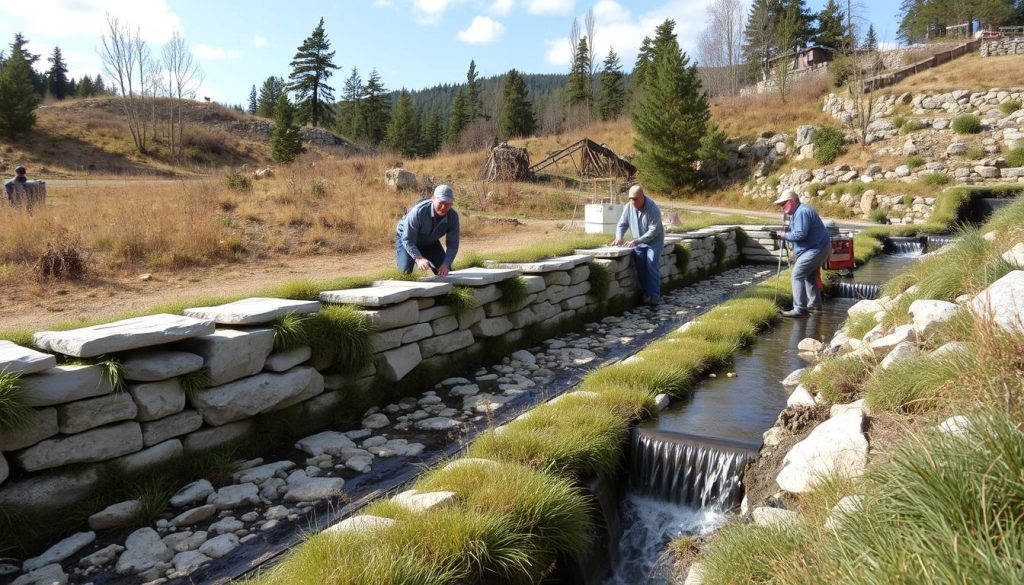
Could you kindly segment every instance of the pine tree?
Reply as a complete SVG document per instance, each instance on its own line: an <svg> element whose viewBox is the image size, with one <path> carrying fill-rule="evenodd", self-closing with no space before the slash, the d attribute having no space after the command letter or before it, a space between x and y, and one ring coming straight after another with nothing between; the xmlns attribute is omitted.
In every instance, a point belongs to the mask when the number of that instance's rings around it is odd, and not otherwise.
<svg viewBox="0 0 1024 585"><path fill-rule="evenodd" d="M784 50L791 50L801 47L805 47L813 42L815 29L813 23L815 17L809 10L806 5L805 0L781 0L781 5L779 9L780 18L788 17L792 20L794 27L792 32L794 39L794 46L782 49Z"/></svg>
<svg viewBox="0 0 1024 585"><path fill-rule="evenodd" d="M713 120L708 120L705 131L701 139L697 154L698 158L701 162L701 169L705 176L719 180L721 176L722 167L729 160L729 155L726 149L727 136Z"/></svg>
<svg viewBox="0 0 1024 585"><path fill-rule="evenodd" d="M503 140L531 135L535 131L536 124L525 81L522 76L516 69L512 69L506 74L502 95L502 107L498 130L498 139Z"/></svg>
<svg viewBox="0 0 1024 585"><path fill-rule="evenodd" d="M265 118L273 118L279 98L286 93L284 78L274 76L270 76L264 82L261 87L257 101L257 105L255 114Z"/></svg>
<svg viewBox="0 0 1024 585"><path fill-rule="evenodd" d="M10 45L10 52L12 57L15 54L20 54L24 60L28 63L31 82L36 93L41 97L45 94L46 85L43 76L35 70L35 65L40 58L40 55L29 52L25 47L29 41L20 33L16 33L13 41Z"/></svg>
<svg viewBox="0 0 1024 585"><path fill-rule="evenodd" d="M67 76L67 68L64 62L60 48L55 46L52 56L47 59L52 64L47 73L47 87L49 94L58 100L62 100L70 94L69 87L69 82Z"/></svg>
<svg viewBox="0 0 1024 585"><path fill-rule="evenodd" d="M710 116L706 94L702 91L696 68L678 48L668 45L667 50L658 50L653 63L652 78L648 81L644 96L632 118L636 136L634 144L638 153L635 162L643 181L654 190L670 191L695 185L697 181L697 152Z"/></svg>
<svg viewBox="0 0 1024 585"><path fill-rule="evenodd" d="M654 44L652 40L649 36L645 36L640 47L633 71L633 88L643 87L645 84L654 59Z"/></svg>
<svg viewBox="0 0 1024 585"><path fill-rule="evenodd" d="M572 65L567 82L566 93L566 101L568 106L584 106L589 109L591 101L589 49L587 36L582 36L578 41L575 60Z"/></svg>
<svg viewBox="0 0 1024 585"><path fill-rule="evenodd" d="M254 84L251 89L249 97L249 103L247 113L253 115L256 113L258 106L258 95L255 84Z"/></svg>
<svg viewBox="0 0 1024 585"><path fill-rule="evenodd" d="M92 79L88 76L84 76L78 84L76 95L77 97L84 98L92 97L96 95L95 87Z"/></svg>
<svg viewBox="0 0 1024 585"><path fill-rule="evenodd" d="M426 121L422 126L422 137L421 142L423 155L428 156L434 154L439 151L442 144L444 131L442 119L439 106L435 105L426 117Z"/></svg>
<svg viewBox="0 0 1024 585"><path fill-rule="evenodd" d="M773 0L753 0L748 15L744 33L743 60L763 75L767 73L768 61L778 53L774 43L774 34L777 12L771 9L770 4Z"/></svg>
<svg viewBox="0 0 1024 585"><path fill-rule="evenodd" d="M445 143L452 148L457 148L463 131L467 128L472 120L470 118L467 92L465 86L461 86L457 91L449 113L447 129L445 135Z"/></svg>
<svg viewBox="0 0 1024 585"><path fill-rule="evenodd" d="M286 95L281 94L278 98L274 111L271 145L271 152L273 160L284 163L291 162L306 149L302 144L298 126L295 123L295 109Z"/></svg>
<svg viewBox="0 0 1024 585"><path fill-rule="evenodd" d="M36 121L34 110L39 101L39 97L32 84L31 67L21 51L12 51L11 55L6 59L0 73L0 136L4 136L12 139L31 130Z"/></svg>
<svg viewBox="0 0 1024 585"><path fill-rule="evenodd" d="M402 90L392 114L383 140L380 145L398 152L407 157L419 155L420 137L420 114L407 91Z"/></svg>
<svg viewBox="0 0 1024 585"><path fill-rule="evenodd" d="M374 68L362 90L363 96L361 104L365 137L371 144L379 144L384 137L389 122L391 102L379 74Z"/></svg>
<svg viewBox="0 0 1024 585"><path fill-rule="evenodd" d="M106 95L108 92L104 80L100 74L96 74L94 81L93 80L94 94L92 95L100 95L98 96Z"/></svg>
<svg viewBox="0 0 1024 585"><path fill-rule="evenodd" d="M467 85L466 83L468 115L471 122L479 118L489 119L484 110L482 90L482 85L478 77L475 65L475 61L471 60L467 74Z"/></svg>
<svg viewBox="0 0 1024 585"><path fill-rule="evenodd" d="M861 48L866 52L876 52L878 49L878 43L876 34L872 24L870 24Z"/></svg>
<svg viewBox="0 0 1024 585"><path fill-rule="evenodd" d="M850 52L854 45L853 37L847 27L847 21L845 13L835 0L829 0L817 15L818 25L815 35L815 43L846 53Z"/></svg>
<svg viewBox="0 0 1024 585"><path fill-rule="evenodd" d="M610 49L608 54L603 63L603 68L600 75L601 89L599 108L601 119L605 121L616 119L622 114L625 104L625 89L623 81L623 75L618 57L614 50Z"/></svg>
<svg viewBox="0 0 1024 585"><path fill-rule="evenodd" d="M362 79L356 67L353 67L350 75L345 80L342 91L342 99L338 106L338 114L336 124L336 129L338 133L351 139L356 140L365 138L365 134L361 104L363 93Z"/></svg>
<svg viewBox="0 0 1024 585"><path fill-rule="evenodd" d="M321 18L318 25L299 47L291 63L292 71L289 77L291 81L287 89L294 92L299 106L299 118L303 121L309 121L314 127L333 124L334 114L331 105L334 100L332 87L328 85L327 81L337 67L332 60L336 52L330 50L330 42L324 30L324 19Z"/></svg>

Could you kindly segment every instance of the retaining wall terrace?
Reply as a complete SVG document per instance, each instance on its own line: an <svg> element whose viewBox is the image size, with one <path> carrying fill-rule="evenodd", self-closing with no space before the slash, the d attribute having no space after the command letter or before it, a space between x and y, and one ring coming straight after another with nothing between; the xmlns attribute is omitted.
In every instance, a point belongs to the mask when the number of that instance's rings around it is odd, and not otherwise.
<svg viewBox="0 0 1024 585"><path fill-rule="evenodd" d="M980 49L980 55L983 57L998 56L1024 54L1024 38L1016 37L1010 37L997 40L982 42Z"/></svg>
<svg viewBox="0 0 1024 585"><path fill-rule="evenodd" d="M219 306L188 309L181 315L160 314L64 332L39 332L33 336L34 349L0 340L0 372L16 373L33 411L30 422L17 430L0 431L0 503L34 508L66 506L86 496L97 482L103 465L113 463L131 471L242 440L254 432L256 416L289 408L310 432L329 426L357 392L380 404L394 396L373 394L381 387L419 389L439 374L446 378L455 368L480 366L488 343L499 340L508 346L529 342L527 328L538 326L557 334L580 319L601 319L610 307L633 304L639 294L630 250L602 247L551 260L453 271L447 278L418 281L381 281L367 288L322 292L321 302L254 298ZM274 322L284 315L316 313L325 304L354 304L373 324L373 362L353 377L324 373L328 366L312 362L311 347L274 352ZM668 235L661 259L662 284L698 279L739 261L738 239L746 243L745 253L758 253L758 238L737 237L740 228L732 226ZM102 365L59 365L57 355L88 361L99 356L121 362L126 391L115 391ZM456 286L473 289L473 309L458 315L440 300ZM529 295L514 307L502 303L502 281L522 276ZM613 276L606 299L597 298L590 289L591 263L606 267ZM181 381L205 367L207 388L186 393ZM774 262L774 257L755 254L757 260Z"/></svg>

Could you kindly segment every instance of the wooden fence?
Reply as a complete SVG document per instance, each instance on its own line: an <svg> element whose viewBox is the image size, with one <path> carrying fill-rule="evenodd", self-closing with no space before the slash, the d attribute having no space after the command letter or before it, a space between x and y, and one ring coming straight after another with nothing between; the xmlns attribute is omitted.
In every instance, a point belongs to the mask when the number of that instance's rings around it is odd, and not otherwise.
<svg viewBox="0 0 1024 585"><path fill-rule="evenodd" d="M937 53L929 57L910 64L893 71L889 71L867 79L864 84L865 93L875 91L895 84L912 75L948 62L963 55L977 50L982 42L979 38L966 42L947 51Z"/></svg>

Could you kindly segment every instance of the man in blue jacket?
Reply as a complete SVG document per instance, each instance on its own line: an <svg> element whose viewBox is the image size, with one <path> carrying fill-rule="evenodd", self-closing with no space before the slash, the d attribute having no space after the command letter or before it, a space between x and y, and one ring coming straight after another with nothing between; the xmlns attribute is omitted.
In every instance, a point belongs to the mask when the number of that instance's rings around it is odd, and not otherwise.
<svg viewBox="0 0 1024 585"><path fill-rule="evenodd" d="M646 196L641 185L635 185L629 189L629 202L625 205L616 229L616 236L611 245L633 248L633 258L642 294L642 302L652 305L659 305L661 301L660 284L660 269L659 265L661 253L664 246L664 231L660 210L653 200ZM624 240L625 231L628 227L634 239Z"/></svg>
<svg viewBox="0 0 1024 585"><path fill-rule="evenodd" d="M430 270L437 275L446 276L449 272L459 249L460 226L458 213L453 209L454 197L452 188L447 184L437 186L431 199L417 202L398 223L396 230L396 264L403 273L412 273L414 266L422 271ZM447 252L440 243L441 237L445 237Z"/></svg>
<svg viewBox="0 0 1024 585"><path fill-rule="evenodd" d="M774 202L786 214L791 216L790 226L781 236L773 232L773 238L793 243L795 258L792 270L793 309L780 313L786 317L806 317L809 312L820 308L822 301L818 283L818 273L829 257L831 249L829 233L817 212L806 204L801 204L798 196L792 189L787 189Z"/></svg>

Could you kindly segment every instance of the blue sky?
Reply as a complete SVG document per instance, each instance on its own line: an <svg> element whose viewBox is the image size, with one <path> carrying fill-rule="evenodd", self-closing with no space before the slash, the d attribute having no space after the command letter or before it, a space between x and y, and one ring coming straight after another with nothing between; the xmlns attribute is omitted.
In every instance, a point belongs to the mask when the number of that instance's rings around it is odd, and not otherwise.
<svg viewBox="0 0 1024 585"><path fill-rule="evenodd" d="M311 32L322 16L340 68L330 82L338 91L353 65L364 75L376 66L387 88L417 89L440 83L463 82L470 59L475 59L480 76L498 75L513 67L530 74L567 71L569 28L574 17L582 18L591 7L595 10L598 54L603 57L612 45L629 71L642 39L666 18L675 18L680 45L692 55L706 20L706 8L713 0L399 0L270 1L175 0L1 0L0 5L0 43L4 49L18 31L30 40L29 49L48 57L55 45L60 46L73 77L102 72L97 50L106 27L106 13L137 26L156 54L175 28L180 31L204 70L204 83L198 94L226 103L247 103L250 87L271 75L287 76L296 49ZM893 41L897 29L896 2L889 0L854 0L854 11L865 29L872 22L882 42ZM825 0L806 0L810 10L818 11ZM40 70L49 65L41 60Z"/></svg>

